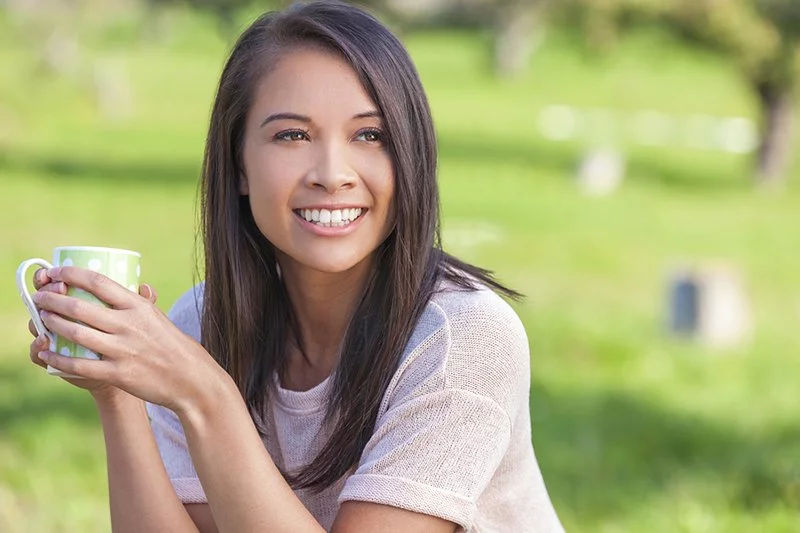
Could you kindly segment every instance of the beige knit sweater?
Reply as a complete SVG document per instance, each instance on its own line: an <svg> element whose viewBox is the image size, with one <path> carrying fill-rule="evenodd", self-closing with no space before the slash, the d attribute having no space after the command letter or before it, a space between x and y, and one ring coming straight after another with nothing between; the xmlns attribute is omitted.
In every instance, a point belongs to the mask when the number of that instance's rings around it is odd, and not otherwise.
<svg viewBox="0 0 800 533"><path fill-rule="evenodd" d="M446 289L435 295L425 309L404 352L402 361L383 398L376 425L355 472L319 494L297 491L298 497L326 530L330 529L341 502L351 500L375 502L444 518L458 524L460 533L555 533L563 531L547 493L531 442L531 422L529 409L530 363L527 337L519 318L507 303L489 289L469 292ZM322 424L325 400L331 381L330 377L311 390L299 392L280 388L271 406L275 430L263 442L277 465L291 473L312 461L329 436ZM175 414L162 407L148 404L151 422L164 464L177 494L184 503L207 501L191 460L181 425ZM183 295L170 311L170 318L184 332L199 340L202 285Z"/></svg>

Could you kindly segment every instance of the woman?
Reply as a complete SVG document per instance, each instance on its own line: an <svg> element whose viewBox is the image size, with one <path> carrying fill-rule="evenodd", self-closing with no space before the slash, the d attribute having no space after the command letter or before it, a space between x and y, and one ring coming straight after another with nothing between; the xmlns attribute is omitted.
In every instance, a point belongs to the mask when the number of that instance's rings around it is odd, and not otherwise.
<svg viewBox="0 0 800 533"><path fill-rule="evenodd" d="M166 317L155 308L152 288L143 286L139 297L94 272L68 267L37 272L37 301L48 329L104 354L101 361L78 360L49 352L40 340L31 345L32 360L83 377L70 383L90 390L97 404L107 445L111 515L114 531L348 532L561 531L532 452L529 409L529 354L524 329L512 309L488 287L515 297L483 271L444 254L440 249L435 137L429 108L413 64L398 39L370 15L342 3L318 2L261 17L240 37L223 71L213 109L204 162L202 200L206 281L182 297ZM91 291L112 308L92 306L63 295L66 284Z"/></svg>

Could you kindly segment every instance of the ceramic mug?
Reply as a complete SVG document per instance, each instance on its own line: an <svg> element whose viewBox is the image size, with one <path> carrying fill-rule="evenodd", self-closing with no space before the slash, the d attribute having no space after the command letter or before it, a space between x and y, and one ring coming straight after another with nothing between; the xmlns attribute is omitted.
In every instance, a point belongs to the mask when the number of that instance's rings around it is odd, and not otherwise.
<svg viewBox="0 0 800 533"><path fill-rule="evenodd" d="M140 274L140 253L128 250L90 246L62 246L54 249L52 264L42 258L33 258L22 262L17 269L16 280L19 293L28 310L39 335L45 335L50 341L49 350L69 357L79 357L98 360L100 355L67 339L54 334L46 328L32 299L26 281L26 276L30 267L36 265L43 268L51 268L55 266L77 266L100 273L132 291L138 294ZM106 306L106 304L90 293L78 288L67 286L67 295L86 301ZM48 366L47 370L48 374L65 377L79 377L67 374Z"/></svg>

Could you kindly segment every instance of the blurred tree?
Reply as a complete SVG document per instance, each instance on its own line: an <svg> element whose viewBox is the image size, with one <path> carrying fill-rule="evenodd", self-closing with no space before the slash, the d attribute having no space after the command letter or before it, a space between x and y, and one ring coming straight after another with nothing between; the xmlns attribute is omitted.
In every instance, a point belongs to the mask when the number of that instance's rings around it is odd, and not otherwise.
<svg viewBox="0 0 800 533"><path fill-rule="evenodd" d="M347 0L352 3L369 9L401 30L417 26L440 25L458 25L491 27L493 34L494 54L494 68L500 76L511 76L517 74L529 64L530 57L543 36L545 7L551 0ZM253 0L145 0L152 9L158 9L178 4L182 4L211 14L218 19L221 29L227 36L235 32L238 12L256 5ZM267 0L266 5L258 4L259 9L285 8L294 3L311 0Z"/></svg>
<svg viewBox="0 0 800 533"><path fill-rule="evenodd" d="M207 12L216 19L223 34L227 36L235 35L240 29L239 24L239 16L242 12L250 9L260 12L276 9L283 9L295 3L303 3L311 0L177 0L144 0L151 9L156 10L178 5L183 5L195 10ZM390 2L386 0L356 0L350 2L362 6L376 8L383 8Z"/></svg>
<svg viewBox="0 0 800 533"><path fill-rule="evenodd" d="M210 13L217 20L221 32L227 36L234 34L236 26L236 16L239 11L253 4L252 0L145 0L150 8L156 10L165 8L176 5L186 5L191 8Z"/></svg>
<svg viewBox="0 0 800 533"><path fill-rule="evenodd" d="M518 74L529 64L531 56L544 36L546 7L552 0L369 0L355 0L356 2L378 10L396 20L403 26L426 25L461 26L487 28L492 31L493 55L493 67L498 76L509 77Z"/></svg>
<svg viewBox="0 0 800 533"><path fill-rule="evenodd" d="M760 106L762 128L755 173L757 183L767 185L781 184L784 180L790 161L794 139L795 104L800 82L800 0L562 0L556 5L557 15L581 26L589 46L600 51L613 47L620 33L642 21L662 23L682 37L725 54L735 62L754 94Z"/></svg>
<svg viewBox="0 0 800 533"><path fill-rule="evenodd" d="M502 76L507 77L518 74L529 64L531 56L543 37L545 9L550 0L497 0L493 1L494 14L494 62L497 73Z"/></svg>
<svg viewBox="0 0 800 533"><path fill-rule="evenodd" d="M674 24L688 35L721 50L736 61L758 100L761 110L762 130L755 177L758 183L766 185L780 184L785 179L792 153L794 134L795 101L800 80L800 4L795 0L677 0L670 15Z"/></svg>

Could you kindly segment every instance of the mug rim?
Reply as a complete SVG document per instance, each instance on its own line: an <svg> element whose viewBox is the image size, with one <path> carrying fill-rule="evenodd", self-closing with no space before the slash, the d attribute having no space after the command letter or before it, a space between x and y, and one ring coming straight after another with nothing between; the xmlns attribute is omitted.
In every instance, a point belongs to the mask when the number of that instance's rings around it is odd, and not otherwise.
<svg viewBox="0 0 800 533"><path fill-rule="evenodd" d="M135 251L117 248L94 246L58 246L53 249L54 254L55 254L63 250L86 251L103 252L110 252L131 255L141 258L141 254Z"/></svg>

